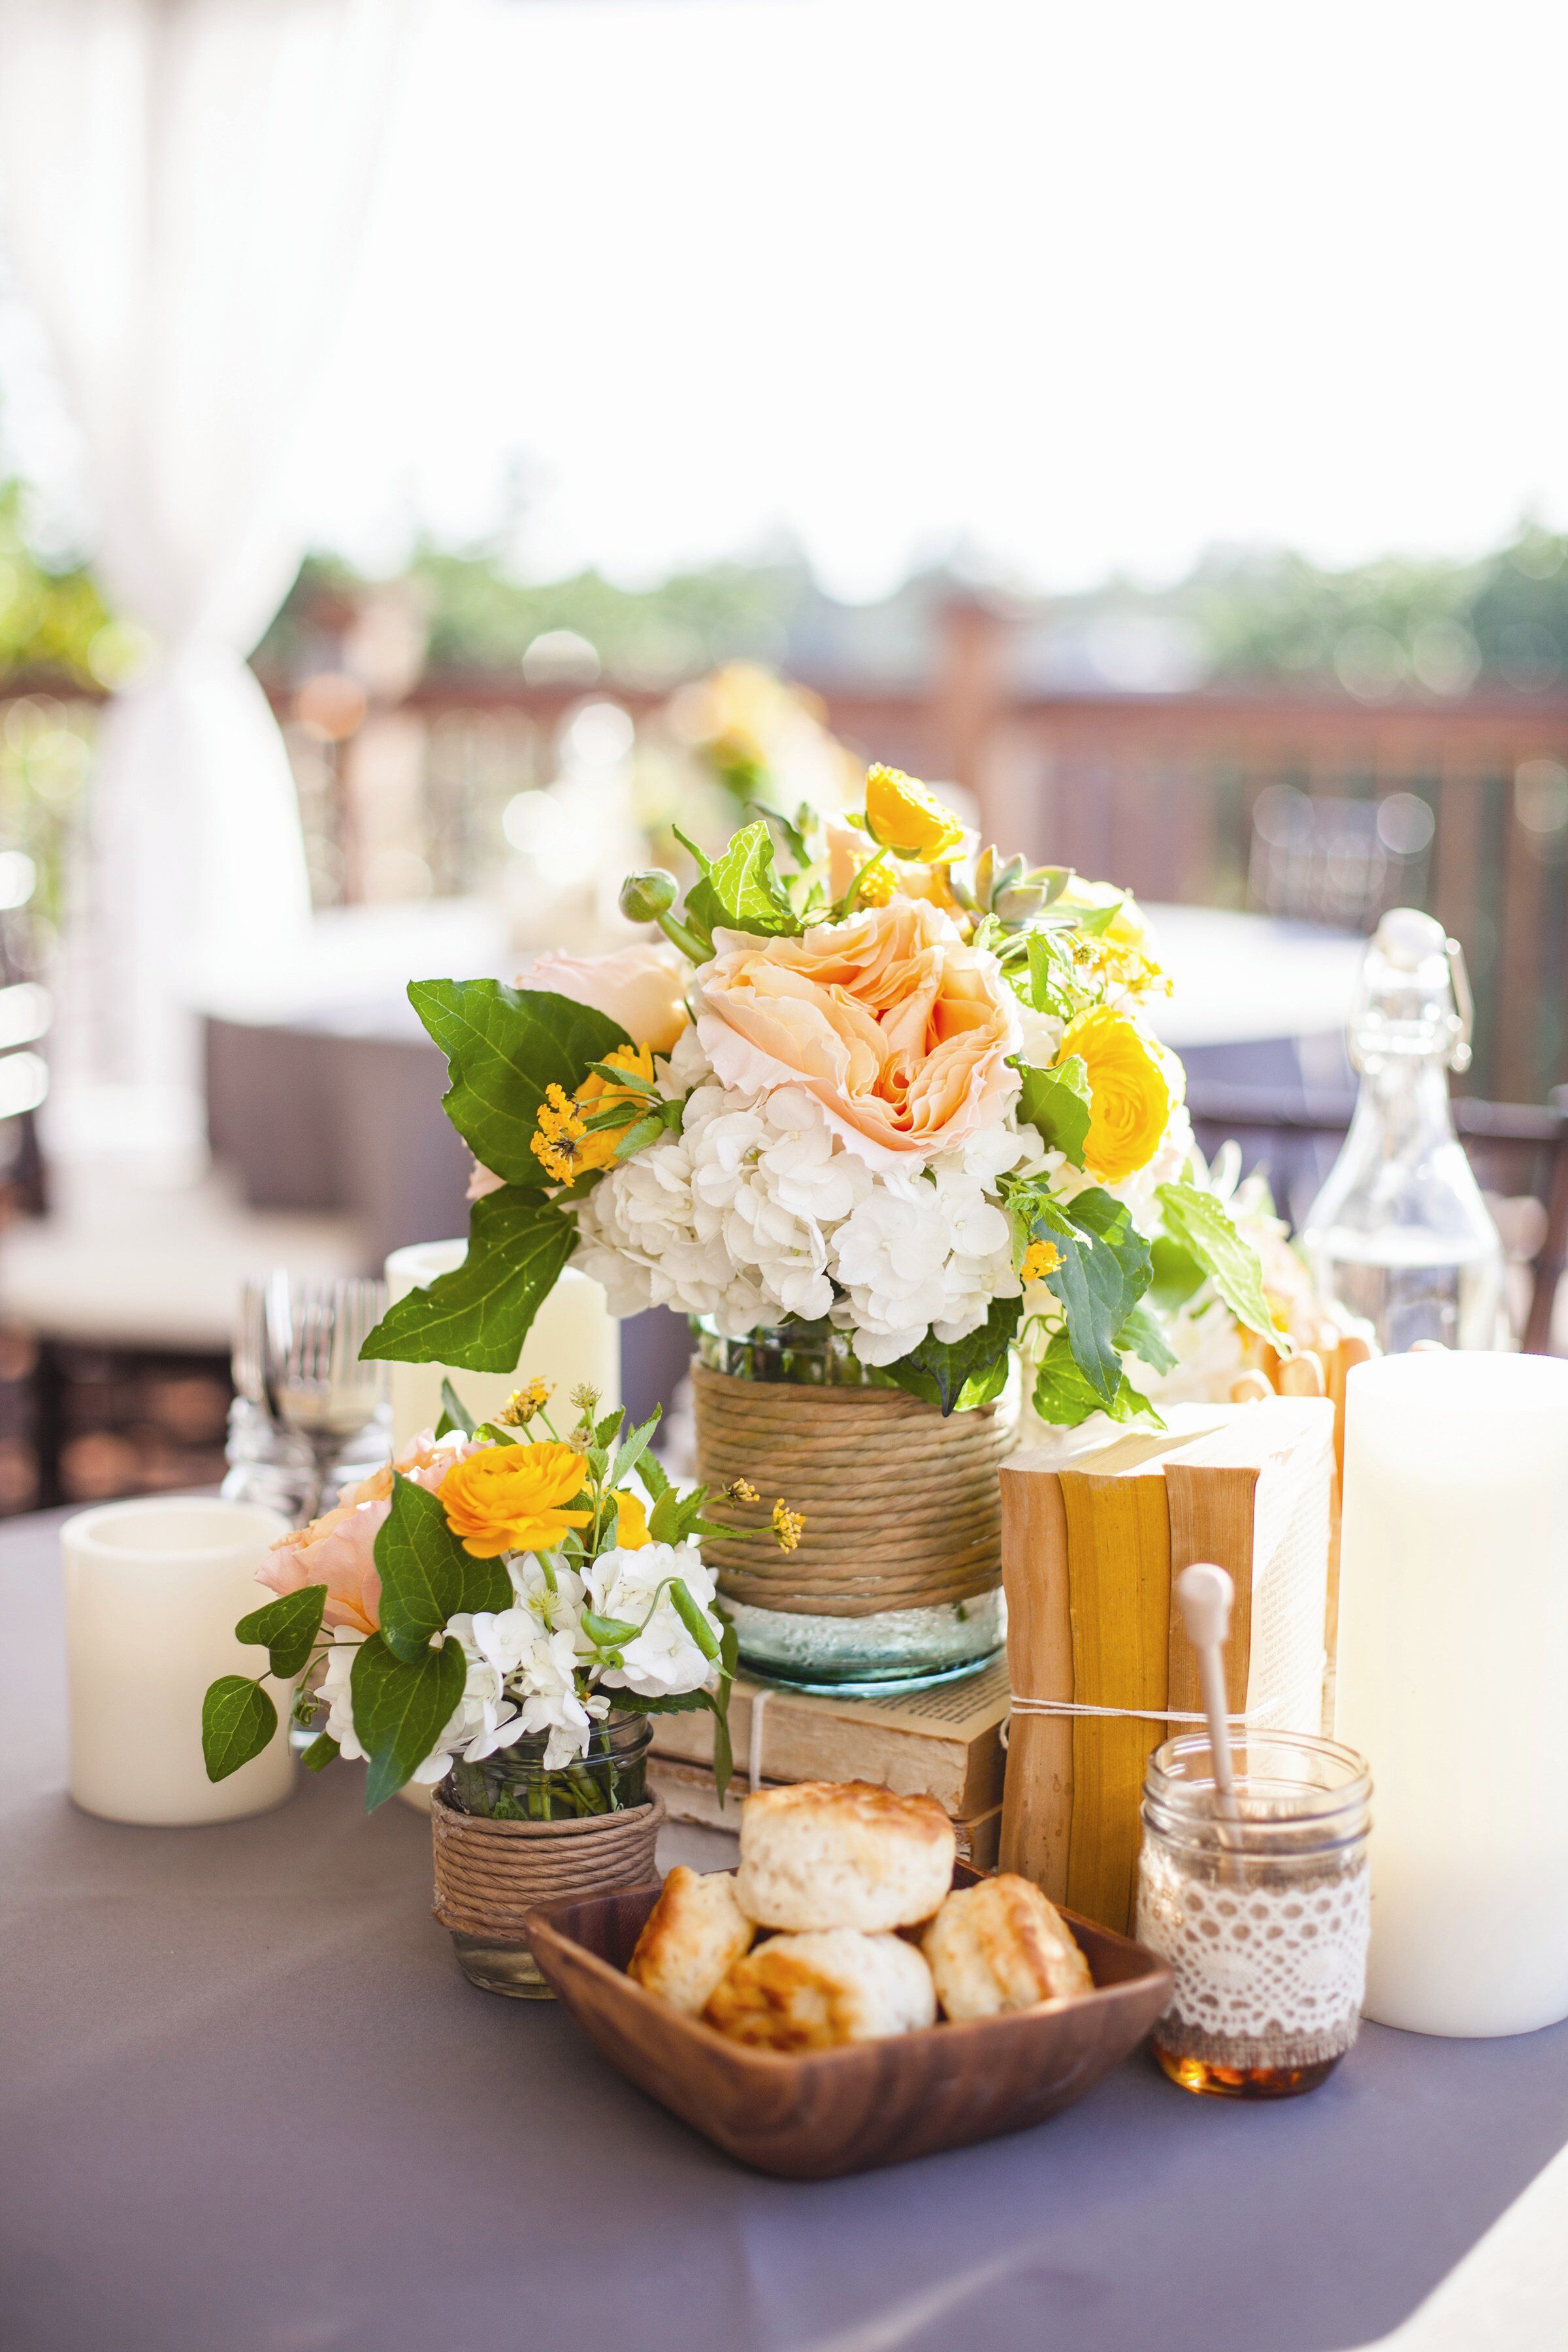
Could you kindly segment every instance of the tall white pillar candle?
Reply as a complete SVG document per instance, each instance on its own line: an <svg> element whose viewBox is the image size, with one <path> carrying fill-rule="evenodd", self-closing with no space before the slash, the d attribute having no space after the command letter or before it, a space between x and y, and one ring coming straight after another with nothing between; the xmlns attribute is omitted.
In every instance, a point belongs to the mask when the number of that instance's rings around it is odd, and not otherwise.
<svg viewBox="0 0 1568 2352"><path fill-rule="evenodd" d="M289 1795L295 1772L287 1733L290 1689L268 1681L280 1724L268 1748L216 1784L207 1779L201 1739L202 1705L209 1684L228 1674L254 1676L267 1663L264 1650L236 1640L234 1625L272 1598L255 1580L268 1547L289 1527L282 1516L258 1506L216 1498L168 1496L107 1504L74 1517L61 1528L69 1708L69 1795L82 1809L112 1821L185 1826L231 1820L267 1810Z"/></svg>
<svg viewBox="0 0 1568 2352"><path fill-rule="evenodd" d="M1568 1362L1530 1355L1434 1351L1387 1358L1352 1370L1347 1381L1336 1737L1366 1755L1373 1773L1373 1927L1365 2014L1385 2024L1436 2034L1477 2037L1529 2032L1568 2015L1568 1786L1562 1732L1568 1717Z"/></svg>
<svg viewBox="0 0 1568 2352"><path fill-rule="evenodd" d="M400 1452L418 1431L433 1426L441 1417L441 1383L447 1379L476 1423L500 1408L522 1380L542 1376L556 1392L551 1410L559 1428L555 1406L565 1407L572 1390L584 1382L598 1391L606 1412L620 1402L619 1326L610 1315L602 1286L568 1265L539 1309L526 1339L518 1367L503 1374L482 1373L437 1364L390 1364L394 1445ZM392 1253L384 1265L390 1304L461 1265L466 1255L467 1242L455 1240L406 1247Z"/></svg>

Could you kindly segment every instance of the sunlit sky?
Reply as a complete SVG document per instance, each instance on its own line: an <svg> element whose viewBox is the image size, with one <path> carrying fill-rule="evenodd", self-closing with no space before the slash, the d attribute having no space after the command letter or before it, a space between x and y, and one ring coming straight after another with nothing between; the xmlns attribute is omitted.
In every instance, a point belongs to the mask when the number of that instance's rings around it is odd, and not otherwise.
<svg viewBox="0 0 1568 2352"><path fill-rule="evenodd" d="M448 536L482 532L504 509L509 478L527 486L521 554L539 577L592 561L629 580L794 535L840 593L874 594L917 561L957 548L1039 585L1077 586L1121 567L1152 581L1176 575L1211 541L1287 541L1333 562L1390 550L1469 552L1498 540L1525 508L1568 523L1568 340L1561 108L1568 76L1568 13L1557 0L438 0L395 134L392 197L347 321L331 404L353 428L327 439L307 499L315 538L390 563L416 520Z"/></svg>

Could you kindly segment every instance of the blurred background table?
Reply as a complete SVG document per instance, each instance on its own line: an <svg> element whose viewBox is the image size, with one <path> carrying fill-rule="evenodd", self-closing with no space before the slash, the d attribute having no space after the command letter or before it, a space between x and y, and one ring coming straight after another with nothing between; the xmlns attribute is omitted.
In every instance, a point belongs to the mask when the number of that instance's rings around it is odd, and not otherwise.
<svg viewBox="0 0 1568 2352"><path fill-rule="evenodd" d="M354 1218L371 1265L400 1244L437 1239L466 1230L468 1157L439 1110L446 1065L405 999L409 975L510 975L498 910L477 899L405 909L355 909L317 919L313 953L271 973L253 968L205 993L209 1135L215 1159L235 1175L255 1209L346 1213ZM1341 1036L1365 942L1354 933L1222 910L1163 905L1147 909L1174 990L1153 1008L1157 1028L1196 1076L1245 1084L1340 1086L1348 1078Z"/></svg>

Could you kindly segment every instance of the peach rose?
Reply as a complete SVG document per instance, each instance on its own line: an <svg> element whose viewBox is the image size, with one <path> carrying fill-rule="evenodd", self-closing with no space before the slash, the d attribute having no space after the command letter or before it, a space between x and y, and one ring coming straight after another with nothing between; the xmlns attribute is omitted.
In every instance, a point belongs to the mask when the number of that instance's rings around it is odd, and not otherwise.
<svg viewBox="0 0 1568 2352"><path fill-rule="evenodd" d="M367 1635L378 1630L381 1585L374 1554L374 1540L390 1515L393 1473L387 1466L359 1484L338 1507L276 1542L258 1573L258 1580L279 1596L323 1581L329 1589L322 1622L326 1628L348 1628ZM436 1491L457 1459L472 1449L464 1442L437 1444L428 1432L417 1436L395 1466L424 1487Z"/></svg>
<svg viewBox="0 0 1568 2352"><path fill-rule="evenodd" d="M685 999L689 966L674 945L663 940L636 943L606 956L584 959L552 951L538 956L521 977L521 986L552 992L596 1009L620 1024L635 1045L647 1045L658 1055L668 1055L689 1023Z"/></svg>
<svg viewBox="0 0 1568 2352"><path fill-rule="evenodd" d="M755 1092L785 1084L803 1086L821 1105L826 1123L869 1166L886 1171L930 1159L997 1122L1020 1080L1006 1058L1019 1047L1018 1006L993 956L966 945L950 918L929 902L900 898L836 925L818 925L799 937L762 940L727 931L716 935L722 950L697 977L698 1036L724 1085Z"/></svg>

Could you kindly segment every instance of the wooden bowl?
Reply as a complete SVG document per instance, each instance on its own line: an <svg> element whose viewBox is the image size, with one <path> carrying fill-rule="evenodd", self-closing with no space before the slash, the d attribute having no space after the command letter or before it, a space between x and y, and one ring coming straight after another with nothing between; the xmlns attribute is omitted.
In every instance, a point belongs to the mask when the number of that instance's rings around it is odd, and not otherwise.
<svg viewBox="0 0 1568 2352"><path fill-rule="evenodd" d="M526 1930L539 1965L558 1997L602 2053L638 2087L740 2161L782 2178L823 2179L874 2168L1028 2127L1072 2105L1135 2048L1167 2004L1172 1972L1154 1954L1127 1938L1064 1913L1094 1975L1095 1991L1060 2008L1026 2011L809 2054L783 2054L741 2045L670 2008L624 1973L659 1888L651 1886L584 1900L558 1900L530 1909ZM953 1884L976 1884L976 1874L960 1864Z"/></svg>

